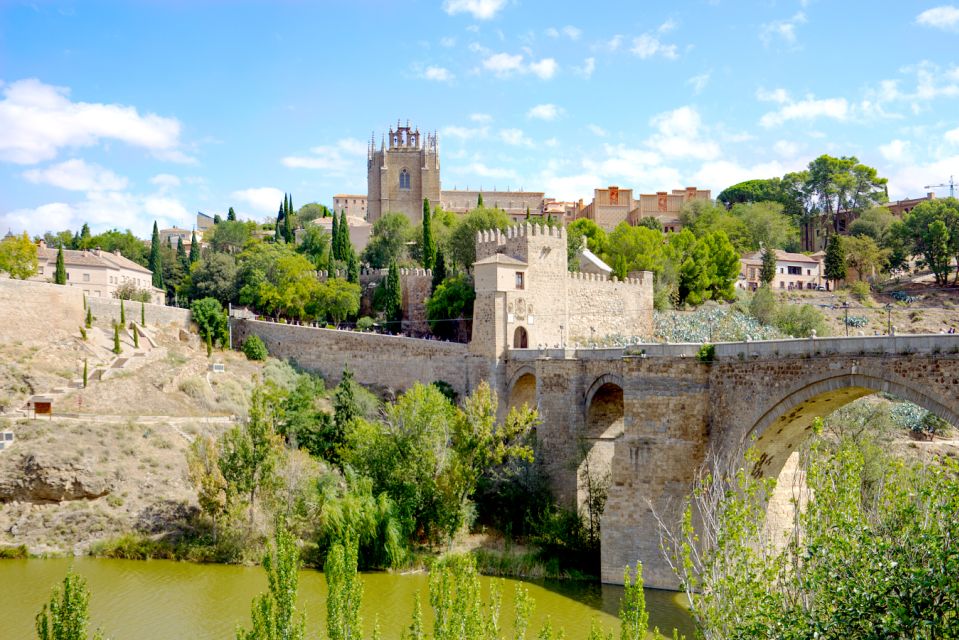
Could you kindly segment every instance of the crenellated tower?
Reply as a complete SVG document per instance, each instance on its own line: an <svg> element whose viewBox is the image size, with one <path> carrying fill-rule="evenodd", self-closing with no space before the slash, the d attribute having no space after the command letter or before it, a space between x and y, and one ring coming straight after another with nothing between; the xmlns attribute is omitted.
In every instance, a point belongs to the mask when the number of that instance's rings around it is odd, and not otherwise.
<svg viewBox="0 0 959 640"><path fill-rule="evenodd" d="M373 223L384 214L393 212L406 214L415 225L421 223L423 198L428 198L430 202L438 204L440 200L440 166L437 133L422 133L416 128L411 127L409 121L403 127L398 120L395 129L390 126L388 135L382 136L379 149L375 148L375 136L371 136L368 152L368 220Z"/></svg>

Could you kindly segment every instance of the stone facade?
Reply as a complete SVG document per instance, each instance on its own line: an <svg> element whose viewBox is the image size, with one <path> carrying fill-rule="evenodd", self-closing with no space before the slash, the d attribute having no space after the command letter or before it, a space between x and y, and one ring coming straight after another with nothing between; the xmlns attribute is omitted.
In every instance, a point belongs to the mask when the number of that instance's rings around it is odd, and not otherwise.
<svg viewBox="0 0 959 640"><path fill-rule="evenodd" d="M458 214L464 214L477 207L480 194L483 198L484 206L504 210L514 222L520 222L525 219L527 208L530 212L530 216L542 216L546 200L543 192L508 191L488 190L448 190L441 192L440 204L444 210L451 211Z"/></svg>
<svg viewBox="0 0 959 640"><path fill-rule="evenodd" d="M144 303L144 314L147 325L172 325L185 329L190 329L191 325L190 309L154 304ZM94 324L105 329L112 329L112 323L120 321L120 300L115 298L88 298L87 303L94 317ZM126 300L124 304L124 312L127 322L140 322L141 316L141 302Z"/></svg>
<svg viewBox="0 0 959 640"><path fill-rule="evenodd" d="M367 196L362 194L337 194L333 196L333 211L338 214L344 211L348 217L355 217L363 220L367 220Z"/></svg>
<svg viewBox="0 0 959 640"><path fill-rule="evenodd" d="M389 146L384 139L378 151L374 149L372 141L368 150L368 168L367 219L373 223L386 213L403 213L415 224L421 224L423 199L427 198L432 202L440 202L440 165L437 134L422 134L408 125L403 127L397 123L396 129L389 129Z"/></svg>

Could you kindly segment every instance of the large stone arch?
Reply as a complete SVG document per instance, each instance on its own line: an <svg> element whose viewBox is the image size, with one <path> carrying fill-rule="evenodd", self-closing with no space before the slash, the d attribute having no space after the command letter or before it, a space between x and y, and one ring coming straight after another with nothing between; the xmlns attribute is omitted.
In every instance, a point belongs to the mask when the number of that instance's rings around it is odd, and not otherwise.
<svg viewBox="0 0 959 640"><path fill-rule="evenodd" d="M514 373L511 378L507 387L507 409L515 407L520 407L525 403L530 407L535 409L538 405L538 380L535 369L530 366L523 366Z"/></svg>
<svg viewBox="0 0 959 640"><path fill-rule="evenodd" d="M799 385L768 405L750 429L745 431L742 440L737 443L740 449L755 447L758 458L753 474L759 476L778 476L790 454L809 436L815 418L822 417L859 398L876 393L885 392L915 404L959 427L959 415L928 392L904 381L889 379L876 371L863 371L830 376Z"/></svg>
<svg viewBox="0 0 959 640"><path fill-rule="evenodd" d="M597 378L590 386L585 395L583 431L579 444L580 448L577 469L577 504L581 509L587 506L591 496L598 492L605 494L608 488L615 449L615 442L624 434L625 418L624 387L622 377L614 374L606 374ZM599 517L595 512L592 517Z"/></svg>

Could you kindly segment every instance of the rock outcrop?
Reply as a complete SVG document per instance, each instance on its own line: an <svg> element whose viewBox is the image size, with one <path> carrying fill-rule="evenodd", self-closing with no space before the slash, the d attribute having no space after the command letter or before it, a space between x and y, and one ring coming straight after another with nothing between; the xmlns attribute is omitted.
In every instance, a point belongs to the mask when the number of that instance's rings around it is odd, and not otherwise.
<svg viewBox="0 0 959 640"><path fill-rule="evenodd" d="M16 501L38 503L55 503L74 500L90 500L102 497L110 493L112 489L110 482L105 478L100 477L90 468L82 464L66 460L52 454L41 454L23 453L17 459L8 461L3 467L14 472L0 473L0 502Z"/></svg>

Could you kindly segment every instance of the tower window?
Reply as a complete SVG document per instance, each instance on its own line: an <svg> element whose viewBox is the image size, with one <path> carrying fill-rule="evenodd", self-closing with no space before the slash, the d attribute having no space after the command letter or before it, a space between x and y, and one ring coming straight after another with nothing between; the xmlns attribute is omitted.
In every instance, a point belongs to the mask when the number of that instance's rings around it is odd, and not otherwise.
<svg viewBox="0 0 959 640"><path fill-rule="evenodd" d="M411 188L410 183L410 175L407 169L405 168L401 170L399 177L399 188L402 189L408 190Z"/></svg>

